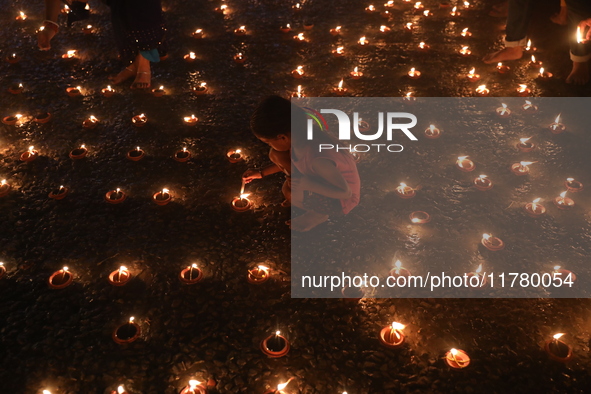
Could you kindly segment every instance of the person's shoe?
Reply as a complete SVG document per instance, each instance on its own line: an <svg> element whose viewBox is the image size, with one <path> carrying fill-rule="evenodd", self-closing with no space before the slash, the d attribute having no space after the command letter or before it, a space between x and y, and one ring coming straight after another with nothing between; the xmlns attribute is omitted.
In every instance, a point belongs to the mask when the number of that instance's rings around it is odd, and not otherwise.
<svg viewBox="0 0 591 394"><path fill-rule="evenodd" d="M42 25L37 34L38 42L38 46L40 50L45 51L51 49L50 40L56 35L59 30L59 25L54 22L49 20L45 20Z"/></svg>
<svg viewBox="0 0 591 394"><path fill-rule="evenodd" d="M78 1L72 1L71 5L69 6L70 10L67 15L67 22L68 28L75 22L83 20L88 19L90 15L90 11L86 9L87 3Z"/></svg>

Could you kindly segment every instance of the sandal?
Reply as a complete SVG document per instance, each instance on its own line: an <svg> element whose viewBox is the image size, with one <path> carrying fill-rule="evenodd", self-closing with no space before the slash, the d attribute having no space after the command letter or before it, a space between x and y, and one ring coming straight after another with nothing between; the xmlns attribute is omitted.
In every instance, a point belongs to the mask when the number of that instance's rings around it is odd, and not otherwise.
<svg viewBox="0 0 591 394"><path fill-rule="evenodd" d="M141 74L145 74L149 75L152 73L148 72L140 72L138 71L136 75L136 81L135 79L131 86L131 89L149 89L151 86L151 81L149 82L141 82L137 81L138 76Z"/></svg>
<svg viewBox="0 0 591 394"><path fill-rule="evenodd" d="M42 25L38 32L38 46L40 50L45 51L51 49L50 40L56 35L59 30L59 26L57 23L50 20L45 20Z"/></svg>
<svg viewBox="0 0 591 394"><path fill-rule="evenodd" d="M115 84L116 85L117 85L137 75L136 71L129 67L127 67L116 76L108 78ZM122 74L123 74L120 80L116 81L117 76L121 75ZM124 72L128 71L127 72L127 73Z"/></svg>

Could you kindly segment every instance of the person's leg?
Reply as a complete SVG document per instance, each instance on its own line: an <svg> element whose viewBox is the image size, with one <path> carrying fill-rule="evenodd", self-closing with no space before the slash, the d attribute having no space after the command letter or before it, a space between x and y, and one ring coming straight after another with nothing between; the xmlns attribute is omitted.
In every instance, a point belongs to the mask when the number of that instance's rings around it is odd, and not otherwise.
<svg viewBox="0 0 591 394"><path fill-rule="evenodd" d="M271 161L279 167L287 176L286 180L283 185L282 190L286 200L282 203L283 206L287 206L291 205L292 201L291 176L290 177L291 169L291 158L290 151L278 151L272 148L271 148L269 153L269 157Z"/></svg>
<svg viewBox="0 0 591 394"><path fill-rule="evenodd" d="M499 51L486 55L483 60L487 64L500 62L508 60L516 60L521 58L523 53L523 48L527 43L527 33L534 7L534 0L509 0L509 4L506 33L505 42L505 48Z"/></svg>
<svg viewBox="0 0 591 394"><path fill-rule="evenodd" d="M560 0L560 12L556 14L555 14L550 18L552 22L557 24L560 25L567 25L568 21L566 1L564 0Z"/></svg>
<svg viewBox="0 0 591 394"><path fill-rule="evenodd" d="M584 0L567 0L568 13L570 36L570 57L573 62L573 67L569 75L566 80L567 83L582 85L589 82L589 68L588 63L591 58L591 43L578 43L576 35L577 27L582 20L587 19L591 17L591 6Z"/></svg>
<svg viewBox="0 0 591 394"><path fill-rule="evenodd" d="M50 42L53 37L57 34L59 27L57 23L61 8L61 4L62 4L60 0L45 0L45 20L37 35L38 41L38 46L40 50L49 50L51 47Z"/></svg>
<svg viewBox="0 0 591 394"><path fill-rule="evenodd" d="M144 57L139 53L133 63L136 67L137 72L136 77L131 86L131 88L138 89L148 89L151 85L151 76L150 61Z"/></svg>

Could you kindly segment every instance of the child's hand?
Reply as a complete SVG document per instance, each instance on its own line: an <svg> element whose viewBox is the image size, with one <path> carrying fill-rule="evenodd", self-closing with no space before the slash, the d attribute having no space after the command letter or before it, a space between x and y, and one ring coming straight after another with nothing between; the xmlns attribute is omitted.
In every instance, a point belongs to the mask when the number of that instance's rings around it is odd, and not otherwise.
<svg viewBox="0 0 591 394"><path fill-rule="evenodd" d="M579 28L583 31L588 27L590 27L591 28L591 18L584 20L579 23ZM590 29L589 29L586 34L585 40L591 40L591 29Z"/></svg>
<svg viewBox="0 0 591 394"><path fill-rule="evenodd" d="M261 179L262 177L261 171L254 169L247 169L249 170L245 171L242 177L245 183L249 183L253 180L257 179Z"/></svg>

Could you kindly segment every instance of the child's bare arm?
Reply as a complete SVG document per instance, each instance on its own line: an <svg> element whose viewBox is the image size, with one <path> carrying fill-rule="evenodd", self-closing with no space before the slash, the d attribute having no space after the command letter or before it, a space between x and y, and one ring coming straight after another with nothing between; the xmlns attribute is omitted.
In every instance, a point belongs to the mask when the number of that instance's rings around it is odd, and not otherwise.
<svg viewBox="0 0 591 394"><path fill-rule="evenodd" d="M243 174L243 178L246 184L256 179L260 179L265 176L270 175L282 171L276 164L272 164L259 170L255 169L249 169Z"/></svg>
<svg viewBox="0 0 591 394"><path fill-rule="evenodd" d="M299 187L303 190L307 190L313 192L332 198L339 199L345 199L350 198L352 193L347 182L345 180L333 161L321 158L318 158L313 161L312 166L315 172L324 182L318 181L306 176L299 179L296 186L292 185L292 188ZM294 182L295 177L292 181Z"/></svg>

